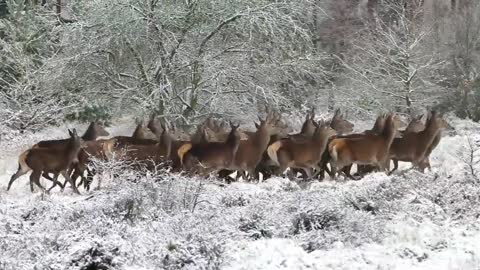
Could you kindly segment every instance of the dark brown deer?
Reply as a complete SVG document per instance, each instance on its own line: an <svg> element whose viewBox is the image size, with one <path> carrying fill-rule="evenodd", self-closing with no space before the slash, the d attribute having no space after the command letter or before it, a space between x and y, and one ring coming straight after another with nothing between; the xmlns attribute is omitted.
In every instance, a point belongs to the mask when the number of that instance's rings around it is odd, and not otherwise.
<svg viewBox="0 0 480 270"><path fill-rule="evenodd" d="M394 162L394 168L389 172L392 173L398 168L398 161L411 162L414 167L424 168L429 161L425 161L433 150L439 143L441 136L441 129L447 127L447 124L443 118L436 112L432 112L429 116L425 125L425 129L419 132L406 132L402 138L397 138L393 141L389 156Z"/></svg>
<svg viewBox="0 0 480 270"><path fill-rule="evenodd" d="M240 126L230 123L231 129L229 136L225 142L212 142L195 144L189 143L183 145L178 149L177 153L181 163L188 170L194 169L192 170L207 174L213 171L223 169L227 169L231 166L240 143L240 135L237 129Z"/></svg>
<svg viewBox="0 0 480 270"><path fill-rule="evenodd" d="M328 150L331 158L330 163L332 167L332 173L335 178L336 171L354 163L362 165L373 165L383 170L387 169L388 154L392 143L397 133L397 121L395 121L395 113L389 113L386 120L385 127L381 135L366 135L362 137L354 138L338 138L331 141L328 146Z"/></svg>
<svg viewBox="0 0 480 270"><path fill-rule="evenodd" d="M109 136L110 134L106 131L104 127L102 126L97 122L91 122L84 134L81 137L83 141L95 141L98 137L105 136ZM65 147L65 146L69 140L70 139L61 139L57 140L49 140L41 141L34 145L32 148L49 147L47 148L56 147Z"/></svg>
<svg viewBox="0 0 480 270"><path fill-rule="evenodd" d="M57 180L59 173L70 182L75 192L79 194L78 190L67 172L73 162L77 159L81 144L80 138L77 134L75 128L71 131L69 130L70 139L69 139L66 147L59 149L54 147L50 148L36 148L28 150L21 154L19 158L19 166L17 171L11 178L8 185L7 190L8 191L15 180L22 175L32 171L30 178L30 188L33 193L33 182L42 190L45 191L45 188L41 186L39 180L43 172L48 173L54 173L53 186L46 192L48 192L58 184L62 186Z"/></svg>
<svg viewBox="0 0 480 270"><path fill-rule="evenodd" d="M336 131L323 122L321 122L316 129L312 137L308 141L302 142L298 142L291 140L281 140L270 145L267 150L268 155L272 161L276 163L279 167L281 172L285 171L288 168L294 168L303 169L306 173L308 178L312 178L312 169L319 169L318 165L325 149L329 138L335 135ZM290 179L293 176L289 175Z"/></svg>

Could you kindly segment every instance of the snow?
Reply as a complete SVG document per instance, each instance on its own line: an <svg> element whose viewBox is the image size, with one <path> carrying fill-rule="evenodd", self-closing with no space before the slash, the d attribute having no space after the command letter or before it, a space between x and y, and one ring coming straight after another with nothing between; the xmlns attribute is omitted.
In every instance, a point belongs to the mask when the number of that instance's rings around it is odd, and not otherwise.
<svg viewBox="0 0 480 270"><path fill-rule="evenodd" d="M480 140L480 126L467 120L450 119L456 131L447 133L431 156L432 171L424 174L409 169L409 164L402 163L399 172L392 176L379 173L371 174L359 181L329 180L300 185L283 178L272 178L260 183L239 182L224 186L214 179L190 179L180 175L154 175L121 170L113 166L95 178L102 180L102 188L76 195L69 188L63 193L56 189L49 195L30 193L27 176L22 177L6 192L7 181L15 171L17 155L40 139L66 137L66 126L52 128L33 134L12 134L3 137L0 146L0 269L265 269L480 269L480 184L470 173L468 165L469 139L477 148ZM130 134L133 126L122 120L109 130L113 135ZM70 125L80 131L84 131L85 125Z"/></svg>

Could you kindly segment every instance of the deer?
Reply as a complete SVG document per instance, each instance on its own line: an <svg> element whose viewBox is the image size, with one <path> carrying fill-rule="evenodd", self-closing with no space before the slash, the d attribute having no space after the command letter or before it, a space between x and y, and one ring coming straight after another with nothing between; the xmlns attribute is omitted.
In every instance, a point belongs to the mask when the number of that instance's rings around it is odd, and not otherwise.
<svg viewBox="0 0 480 270"><path fill-rule="evenodd" d="M70 167L76 160L81 147L81 140L74 128L72 131L68 130L70 137L65 147L61 148L33 148L26 151L21 154L18 161L19 165L16 173L10 179L7 189L9 191L13 182L21 176L31 171L30 180L30 188L33 193L33 182L43 191L48 193L58 184L64 188L57 180L59 174L60 174L71 183L72 187L77 194L81 194L78 190L67 172ZM48 173L54 173L53 184L48 190L41 186L39 180L43 172Z"/></svg>
<svg viewBox="0 0 480 270"><path fill-rule="evenodd" d="M398 169L398 161L411 162L415 168L416 167L423 171L425 167L429 167L429 156L433 150L438 144L441 138L441 130L448 126L446 122L436 111L432 111L426 121L425 127L422 131L416 132L406 132L402 138L397 138L393 141L389 157L394 162L394 168L389 173L391 174Z"/></svg>
<svg viewBox="0 0 480 270"><path fill-rule="evenodd" d="M108 136L110 135L108 131L107 132L103 126L102 126L97 122L91 122L88 127L84 134L80 137L84 141L94 141L99 137L104 136ZM59 139L57 140L49 140L41 141L32 146L32 148L59 147L63 147L68 143L69 139Z"/></svg>
<svg viewBox="0 0 480 270"><path fill-rule="evenodd" d="M114 138L116 142L115 146L116 150L132 144L139 145L153 145L158 143L158 139L152 139L152 136L148 135L148 134L152 133L145 126L143 121L140 121L137 125L132 136L115 136Z"/></svg>
<svg viewBox="0 0 480 270"><path fill-rule="evenodd" d="M337 131L337 135L341 135L352 132L353 130L354 124L345 119L339 108L337 109L336 109L332 118L330 122L330 127L335 130Z"/></svg>
<svg viewBox="0 0 480 270"><path fill-rule="evenodd" d="M345 135L339 135L332 137L332 139L337 138L359 138L363 137L367 135L377 135L382 133L385 126L386 116L385 112L382 114L378 115L372 129L363 131L362 133L357 133ZM328 169L326 165L331 158L329 152L330 151L325 151L321 162L320 166L322 170L320 174L320 179L324 179L324 171L326 171L333 177L332 173ZM357 174L362 175L366 174L374 170L375 167L368 165L357 165ZM342 171L345 175L351 179L357 179L351 175L351 168L353 164L351 164L344 167Z"/></svg>
<svg viewBox="0 0 480 270"><path fill-rule="evenodd" d="M226 141L224 142L213 142L195 143L187 143L180 146L177 151L177 156L184 168L202 171L207 174L213 171L223 169L227 169L231 166L233 162L240 143L240 135L238 129L239 125L234 125L231 121L230 123L231 130Z"/></svg>
<svg viewBox="0 0 480 270"><path fill-rule="evenodd" d="M311 110L312 111L308 111L305 116L305 119L302 125L300 132L295 134L288 135L288 138L294 140L303 140L311 138L311 137L314 133L316 129L316 124L314 119L315 117L315 112L313 106Z"/></svg>
<svg viewBox="0 0 480 270"><path fill-rule="evenodd" d="M399 131L401 135L402 136L407 133L412 133L410 132L416 133L421 131L425 129L425 125L422 121L422 119L424 115L421 114L419 115L412 117L406 128L403 130Z"/></svg>
<svg viewBox="0 0 480 270"><path fill-rule="evenodd" d="M422 122L423 115L419 115L411 118L410 122L408 124L404 130L399 130L398 132L400 137L407 133L412 132L416 132L420 131L424 129L424 125ZM386 114L383 114L383 117L379 117L376 121L374 126L371 130L367 130L362 134L380 134L384 127L386 118ZM364 175L373 171L379 168L369 165L357 165L357 175Z"/></svg>
<svg viewBox="0 0 480 270"><path fill-rule="evenodd" d="M86 142L93 141L97 140L98 137L106 136L110 135L108 131L101 125L97 122L93 121L89 125L85 132L81 137L82 141ZM49 140L41 141L32 146L32 148L54 148L60 150L64 149L67 145L70 139L59 139L57 140ZM47 179L52 181L54 179L49 176L46 171L42 176ZM70 176L71 171L69 171Z"/></svg>
<svg viewBox="0 0 480 270"><path fill-rule="evenodd" d="M336 175L336 171L354 163L362 165L373 165L384 171L387 169L388 154L392 143L396 135L398 122L395 119L395 113L389 113L387 116L384 129L382 133L377 135L373 134L355 138L337 138L332 140L328 145L328 151L331 157L330 161L333 177Z"/></svg>
<svg viewBox="0 0 480 270"><path fill-rule="evenodd" d="M291 140L280 140L270 145L267 149L268 156L279 167L279 171L283 172L288 168L294 168L303 169L306 173L308 178L312 179L312 169L320 169L318 165L321 159L322 155L326 148L328 140L337 133L337 132L323 121L318 124L313 135L309 140L302 142L298 142ZM289 177L291 180L292 176L290 172Z"/></svg>
<svg viewBox="0 0 480 270"><path fill-rule="evenodd" d="M134 161L146 165L147 169L153 169L156 165L167 162L169 158L171 153L172 139L169 134L167 127L163 123L161 124L162 132L158 142L154 145L127 145L124 150L122 157L129 161Z"/></svg>
<svg viewBox="0 0 480 270"><path fill-rule="evenodd" d="M257 129L255 133L249 135L247 140L241 140L237 151L234 160L230 169L234 171L238 171L237 179L241 176L246 179L245 171L249 173L249 177L252 178L255 176L255 169L262 159L263 154L266 150L270 141L274 128L272 124L274 121L271 113L270 112L264 120L258 116L259 124L255 123Z"/></svg>
<svg viewBox="0 0 480 270"><path fill-rule="evenodd" d="M114 146L116 142L114 139L103 139L99 140L93 141L88 141L84 142L84 145L78 154L78 162L73 165L73 171L71 175L72 181L74 184L79 176L82 180L78 183L77 188L83 184L85 190L89 191L91 183L96 172L88 168L88 166L91 162L91 158L93 157L97 159L105 161L109 160L112 156L114 151ZM87 171L87 177L84 176L85 171ZM66 183L65 180L64 187Z"/></svg>

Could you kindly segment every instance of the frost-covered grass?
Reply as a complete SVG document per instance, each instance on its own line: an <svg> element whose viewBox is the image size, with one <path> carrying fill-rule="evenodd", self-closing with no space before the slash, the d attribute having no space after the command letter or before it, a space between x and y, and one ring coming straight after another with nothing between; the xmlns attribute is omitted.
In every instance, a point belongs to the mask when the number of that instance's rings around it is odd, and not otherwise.
<svg viewBox="0 0 480 270"><path fill-rule="evenodd" d="M479 138L480 127L469 122L456 120L452 123L456 128L456 133L443 139L431 158L433 171L422 174L402 166L400 172L390 177L380 173L371 174L360 181L317 182L301 187L283 178L273 178L259 184L237 183L225 186L213 179L188 179L182 176L165 174L154 175L124 170L109 169L98 176L102 181L102 189L76 195L68 189L63 193L55 191L50 195L30 194L27 176L19 179L8 194L5 190L10 176L16 169L16 155L37 140L64 135L64 130L54 129L35 134L21 135L9 141L2 141L1 150L6 149L0 160L0 269L274 269L480 269L480 183L470 172L468 138L474 148ZM112 133L127 134L121 125Z"/></svg>

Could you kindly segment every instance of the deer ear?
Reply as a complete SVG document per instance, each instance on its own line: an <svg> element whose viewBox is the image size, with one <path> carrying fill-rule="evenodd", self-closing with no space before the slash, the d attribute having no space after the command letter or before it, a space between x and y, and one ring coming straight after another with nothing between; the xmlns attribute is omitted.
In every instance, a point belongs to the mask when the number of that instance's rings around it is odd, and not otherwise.
<svg viewBox="0 0 480 270"><path fill-rule="evenodd" d="M255 122L256 123L254 123L256 128L259 129L260 128L260 124L259 124Z"/></svg>
<svg viewBox="0 0 480 270"><path fill-rule="evenodd" d="M68 130L69 136L73 136L72 132L69 128Z"/></svg>

